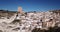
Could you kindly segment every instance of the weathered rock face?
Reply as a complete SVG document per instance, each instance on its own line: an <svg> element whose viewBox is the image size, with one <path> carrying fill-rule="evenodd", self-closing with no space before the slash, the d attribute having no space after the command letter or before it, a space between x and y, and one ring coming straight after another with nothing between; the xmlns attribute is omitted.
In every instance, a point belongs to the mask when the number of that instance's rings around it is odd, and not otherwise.
<svg viewBox="0 0 60 32"><path fill-rule="evenodd" d="M59 21L60 22L59 18L60 19L59 15L52 12L36 12L34 13L30 12L32 13L28 13L21 15L23 14L19 14L16 16L15 14L17 13L15 13L12 15L11 16L8 20L10 20L5 22L0 22L0 30L4 32L30 32L35 28L47 29L49 27L54 27L55 25L60 26L58 25L59 23L60 25ZM13 20L12 22L8 23L9 21ZM4 17L3 21L5 19ZM10 14L9 13L9 15L10 15ZM13 17L12 18L12 16L13 16ZM1 19L0 18L0 20L1 20ZM56 23L57 23L57 24L56 24Z"/></svg>

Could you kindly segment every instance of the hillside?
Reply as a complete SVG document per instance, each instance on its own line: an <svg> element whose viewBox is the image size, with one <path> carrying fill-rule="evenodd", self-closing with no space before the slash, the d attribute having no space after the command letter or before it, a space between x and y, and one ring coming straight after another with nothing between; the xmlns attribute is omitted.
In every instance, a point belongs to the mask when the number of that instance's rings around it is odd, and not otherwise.
<svg viewBox="0 0 60 32"><path fill-rule="evenodd" d="M3 10L0 11L2 13L0 13L1 16L0 17L6 17L7 16L9 17L9 19L0 19L0 30L4 32L34 32L35 31L36 32L37 30L35 30L35 28L38 29L38 30L41 29L41 30L48 30L49 27L52 27L52 28L56 26L60 27L60 15L58 13L57 14L55 13L56 11L53 12L53 11L47 11L47 12L26 12L25 14L20 14L20 13L17 14L16 12L9 11L8 12ZM4 20L3 22L2 20ZM5 20L7 20L5 21ZM16 15L15 14L16 14ZM13 21L12 21L13 20ZM44 31L43 32L44 32Z"/></svg>
<svg viewBox="0 0 60 32"><path fill-rule="evenodd" d="M52 10L49 12L58 13L60 14L60 10Z"/></svg>
<svg viewBox="0 0 60 32"><path fill-rule="evenodd" d="M0 10L0 18L3 17L9 17L13 16L16 12L17 11L12 11L4 10Z"/></svg>

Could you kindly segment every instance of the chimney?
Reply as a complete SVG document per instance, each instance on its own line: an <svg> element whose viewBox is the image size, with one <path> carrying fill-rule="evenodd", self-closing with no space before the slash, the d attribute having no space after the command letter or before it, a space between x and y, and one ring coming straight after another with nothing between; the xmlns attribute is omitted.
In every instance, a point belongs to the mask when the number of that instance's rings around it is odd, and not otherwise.
<svg viewBox="0 0 60 32"><path fill-rule="evenodd" d="M23 14L22 7L18 7L18 13Z"/></svg>

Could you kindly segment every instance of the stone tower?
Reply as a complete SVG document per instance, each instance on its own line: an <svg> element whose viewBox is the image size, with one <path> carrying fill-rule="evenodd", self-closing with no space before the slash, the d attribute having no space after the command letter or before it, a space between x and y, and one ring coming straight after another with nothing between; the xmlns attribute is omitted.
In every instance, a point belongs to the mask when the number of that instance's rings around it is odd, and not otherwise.
<svg viewBox="0 0 60 32"><path fill-rule="evenodd" d="M18 13L23 14L22 7L18 7Z"/></svg>

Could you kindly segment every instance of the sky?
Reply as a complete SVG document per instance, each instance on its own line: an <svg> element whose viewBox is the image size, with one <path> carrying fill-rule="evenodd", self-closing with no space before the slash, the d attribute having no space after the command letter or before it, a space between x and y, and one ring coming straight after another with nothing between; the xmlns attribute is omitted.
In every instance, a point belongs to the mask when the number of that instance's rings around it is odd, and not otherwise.
<svg viewBox="0 0 60 32"><path fill-rule="evenodd" d="M25 12L30 11L46 11L53 10L60 9L60 0L0 0L0 9L12 11L17 11L19 6L22 7L23 11L27 11Z"/></svg>

